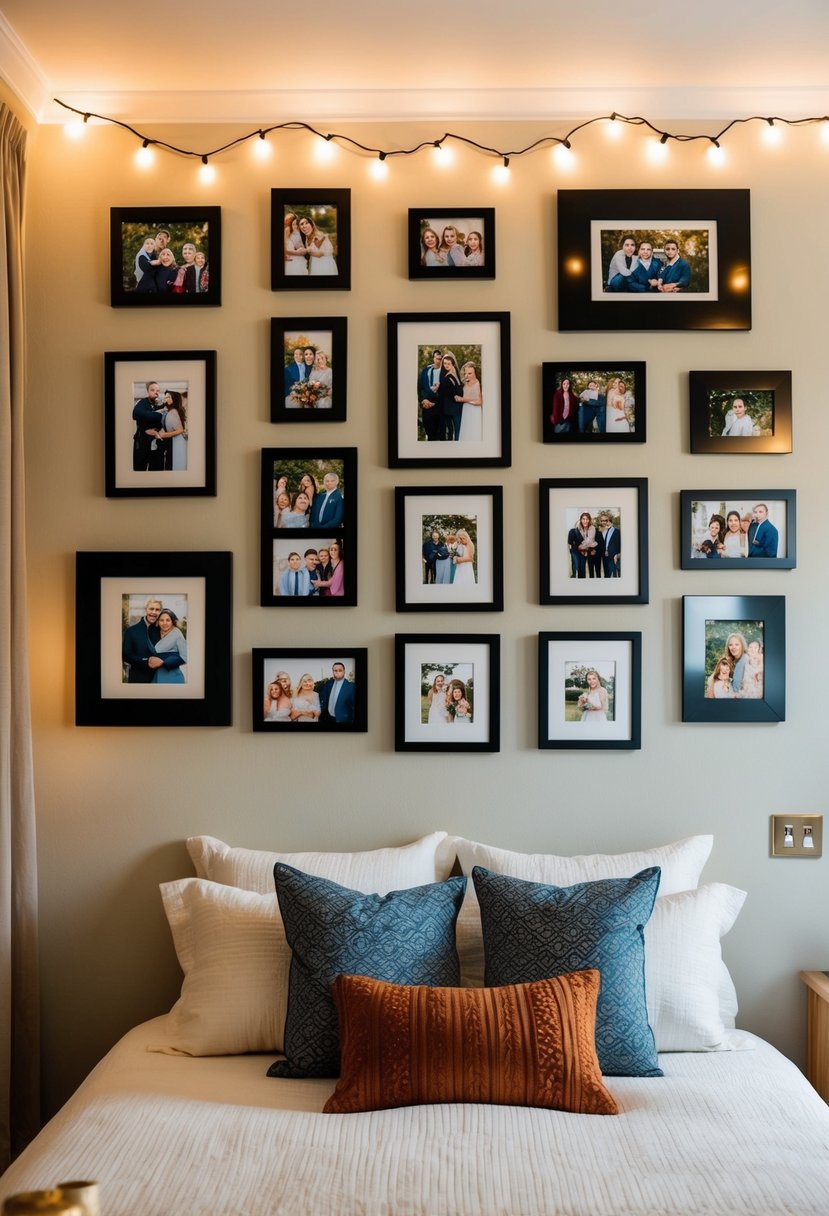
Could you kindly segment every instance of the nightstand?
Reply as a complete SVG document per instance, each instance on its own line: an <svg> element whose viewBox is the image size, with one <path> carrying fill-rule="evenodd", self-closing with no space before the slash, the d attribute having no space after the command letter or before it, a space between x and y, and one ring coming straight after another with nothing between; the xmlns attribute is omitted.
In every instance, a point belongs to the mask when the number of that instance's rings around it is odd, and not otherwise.
<svg viewBox="0 0 829 1216"><path fill-rule="evenodd" d="M825 1101L829 1103L829 974L822 971L800 971L800 977L808 988L807 1035L807 1078Z"/></svg>

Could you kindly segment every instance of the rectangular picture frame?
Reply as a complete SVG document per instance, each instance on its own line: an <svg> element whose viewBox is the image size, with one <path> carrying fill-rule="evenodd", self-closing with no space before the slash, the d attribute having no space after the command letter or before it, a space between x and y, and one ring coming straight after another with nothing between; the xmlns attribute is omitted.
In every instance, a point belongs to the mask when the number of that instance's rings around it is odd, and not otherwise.
<svg viewBox="0 0 829 1216"><path fill-rule="evenodd" d="M729 490L680 490L680 565L683 570L790 570L796 567L796 490L754 490L733 489Z"/></svg>
<svg viewBox="0 0 829 1216"><path fill-rule="evenodd" d="M339 648L253 648L252 653L252 728L254 732L288 735L367 732L367 649L346 646ZM334 684L339 681L341 686L334 697ZM309 675L314 688L307 688Z"/></svg>
<svg viewBox="0 0 829 1216"><path fill-rule="evenodd" d="M500 634L396 634L395 639L395 750L423 752L497 752L500 748ZM444 682L437 691L438 701L433 709L435 685L441 675Z"/></svg>
<svg viewBox="0 0 829 1216"><path fill-rule="evenodd" d="M750 330L751 326L751 263L750 194L748 189L654 190L559 190L558 195L558 327L560 331ZM665 256L664 247L671 241L678 245L679 262L674 263L672 291L660 291L648 285L658 280L646 278L642 291L608 290L609 274L627 284L639 262L638 248L647 239ZM615 272L608 242L618 245L620 254L626 236L634 238L636 262Z"/></svg>
<svg viewBox="0 0 829 1216"><path fill-rule="evenodd" d="M690 451L695 454L787 454L792 452L792 375L790 371L755 371L689 371L690 424ZM742 410L734 406L740 401L744 402Z"/></svg>
<svg viewBox="0 0 829 1216"><path fill-rule="evenodd" d="M232 605L232 554L228 552L77 552L76 561L75 723L79 726L227 726L231 724ZM166 609L172 626L163 638L158 622Z"/></svg>
<svg viewBox="0 0 829 1216"><path fill-rule="evenodd" d="M785 720L785 596L684 596L683 601L683 655L682 720L688 722L779 722ZM718 665L724 658L726 667L721 673Z"/></svg>
<svg viewBox="0 0 829 1216"><path fill-rule="evenodd" d="M347 416L347 317L309 317L271 318L270 345L271 421L296 423L343 422ZM301 362L296 359L297 352L304 355ZM309 363L308 352L314 353Z"/></svg>
<svg viewBox="0 0 829 1216"><path fill-rule="evenodd" d="M114 207L110 209L110 292L112 307L180 308L187 307L217 307L221 305L222 280L221 207L195 204L183 207ZM163 249L173 250L172 262ZM188 246L194 250L191 261Z"/></svg>
<svg viewBox="0 0 829 1216"><path fill-rule="evenodd" d="M615 444L644 443L646 439L646 362L623 359L615 361L546 362L542 364L542 434L544 443L610 443Z"/></svg>
<svg viewBox="0 0 829 1216"><path fill-rule="evenodd" d="M456 208L433 207L429 208L410 208L408 214L408 276L410 280L458 280L492 279L496 278L495 211L494 207L478 207Z"/></svg>
<svg viewBox="0 0 829 1216"><path fill-rule="evenodd" d="M333 290L348 291L351 287L351 191L347 188L275 188L271 190L271 286L274 291L312 291Z"/></svg>
<svg viewBox="0 0 829 1216"><path fill-rule="evenodd" d="M588 749L637 750L641 748L641 632L539 632L539 749L584 750Z"/></svg>

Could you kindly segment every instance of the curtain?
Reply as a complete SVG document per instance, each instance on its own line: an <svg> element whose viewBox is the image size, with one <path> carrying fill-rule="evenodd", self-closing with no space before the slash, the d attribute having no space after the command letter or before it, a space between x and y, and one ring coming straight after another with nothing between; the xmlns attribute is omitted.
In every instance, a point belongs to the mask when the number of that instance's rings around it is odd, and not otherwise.
<svg viewBox="0 0 829 1216"><path fill-rule="evenodd" d="M24 370L25 364L23 230L26 131L6 105L0 104L0 346L0 1169L23 1148L39 1127L39 1000L37 934L37 871L27 644L24 490Z"/></svg>

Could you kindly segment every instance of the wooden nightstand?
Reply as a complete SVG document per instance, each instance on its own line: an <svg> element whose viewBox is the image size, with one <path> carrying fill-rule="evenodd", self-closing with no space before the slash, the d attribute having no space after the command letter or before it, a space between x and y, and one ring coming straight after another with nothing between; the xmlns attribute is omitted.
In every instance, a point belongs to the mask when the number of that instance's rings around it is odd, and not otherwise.
<svg viewBox="0 0 829 1216"><path fill-rule="evenodd" d="M825 1101L829 1103L829 975L822 971L800 971L800 977L808 988L807 1037L807 1078Z"/></svg>

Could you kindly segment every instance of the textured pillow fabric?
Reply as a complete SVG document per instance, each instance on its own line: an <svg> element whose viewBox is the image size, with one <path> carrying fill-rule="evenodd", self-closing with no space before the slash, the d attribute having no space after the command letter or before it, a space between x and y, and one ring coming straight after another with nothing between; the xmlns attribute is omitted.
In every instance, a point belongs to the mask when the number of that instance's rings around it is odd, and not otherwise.
<svg viewBox="0 0 829 1216"><path fill-rule="evenodd" d="M648 1022L645 992L643 929L653 910L660 878L659 867L650 867L628 879L607 879L563 888L494 874L476 865L472 874L481 909L487 986L531 982L569 972L595 968L602 974L596 1021L596 1047L602 1074L619 1076L661 1076L652 1030Z"/></svg>
<svg viewBox="0 0 829 1216"><path fill-rule="evenodd" d="M341 973L366 975L393 983L458 986L459 968L455 942L455 924L466 885L466 878L391 892L384 896L362 894L278 862L273 871L287 939L292 951L284 1047L286 1059L272 1064L268 1075L283 1077L337 1076L339 1069L339 1040L331 984Z"/></svg>
<svg viewBox="0 0 829 1216"><path fill-rule="evenodd" d="M594 969L528 984L470 990L439 987L403 987L360 976L339 975L333 986L341 1039L341 1076L323 1113L351 1113L427 1103L464 1102L541 1107L586 1114L618 1114L616 1102L603 1084L594 1044L595 1017L600 977Z"/></svg>

